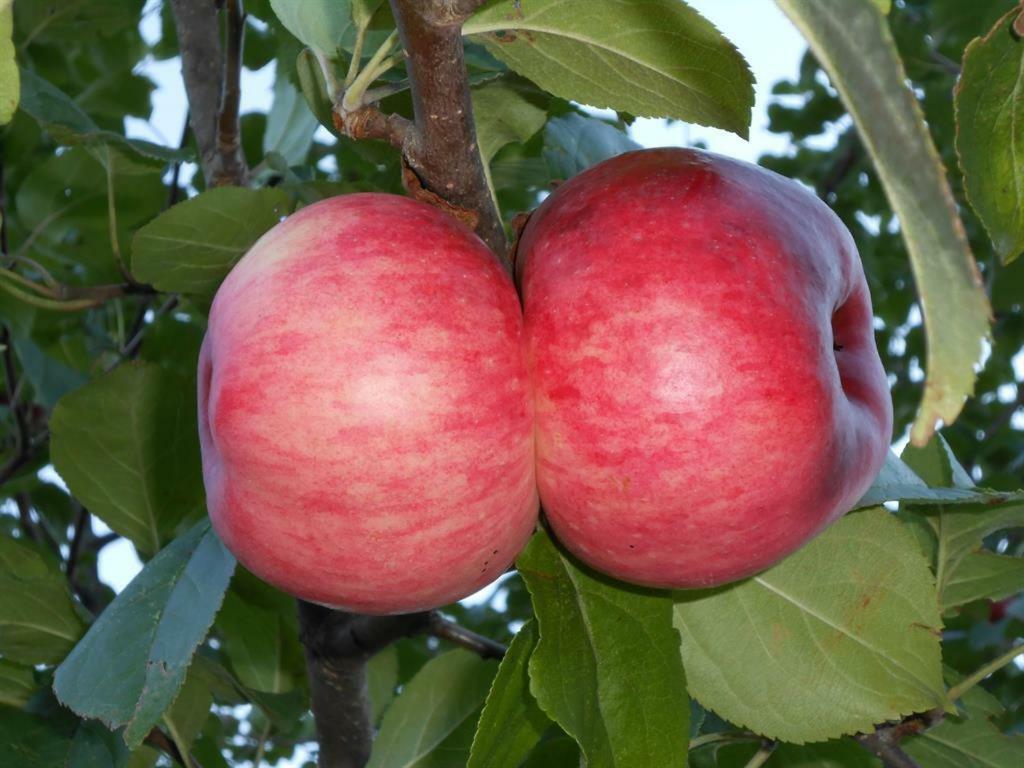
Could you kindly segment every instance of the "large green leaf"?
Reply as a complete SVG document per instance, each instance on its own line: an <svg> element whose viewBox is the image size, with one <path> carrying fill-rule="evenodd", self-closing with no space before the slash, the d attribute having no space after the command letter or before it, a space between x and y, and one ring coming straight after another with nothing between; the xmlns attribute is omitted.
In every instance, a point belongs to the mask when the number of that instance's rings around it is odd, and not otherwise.
<svg viewBox="0 0 1024 768"><path fill-rule="evenodd" d="M62 660L72 648L84 631L84 623L74 606L64 577L57 565L45 559L32 545L0 535L0 652L6 659L27 664L53 664Z"/></svg>
<svg viewBox="0 0 1024 768"><path fill-rule="evenodd" d="M288 212L289 197L283 190L271 188L257 190L235 187L218 187L210 190L172 207L137 232L133 241L132 269L137 279L149 283L162 290L187 293L212 294L233 266L258 239Z"/></svg>
<svg viewBox="0 0 1024 768"><path fill-rule="evenodd" d="M569 100L644 116L668 117L723 128L746 137L754 98L753 78L741 54L706 20L681 0L646 0L640 3L617 0L533 0L527 4L512 0L491 0L464 24L463 33L484 44L492 54L551 93Z"/></svg>
<svg viewBox="0 0 1024 768"><path fill-rule="evenodd" d="M85 111L61 90L34 72L22 68L20 75L20 97L19 108L32 117L58 141L66 144L89 143L111 144L131 150L144 158L166 162L188 160L192 155L187 151L161 146L144 140L130 139L113 131L101 129Z"/></svg>
<svg viewBox="0 0 1024 768"><path fill-rule="evenodd" d="M825 740L853 732L870 730L874 724L945 704L939 641L940 621L932 576L909 529L884 510L875 508L847 516L782 563L755 577L726 587L680 595L675 614L691 693L705 706L726 719L766 736L796 743Z"/></svg>
<svg viewBox="0 0 1024 768"><path fill-rule="evenodd" d="M68 751L67 768L123 768L128 764L130 753L120 735L95 721L83 721L76 731Z"/></svg>
<svg viewBox="0 0 1024 768"><path fill-rule="evenodd" d="M489 163L498 150L507 144L526 141L542 128L547 118L545 96L530 84L512 77L502 77L472 88L473 112L476 124L477 139L483 159Z"/></svg>
<svg viewBox="0 0 1024 768"><path fill-rule="evenodd" d="M61 399L50 421L52 462L75 496L115 531L129 538L143 553L155 553L173 534L178 523L201 507L203 491L198 444L195 385L152 364L126 364Z"/></svg>
<svg viewBox="0 0 1024 768"><path fill-rule="evenodd" d="M13 24L13 9L9 3L0 7L0 126L9 122L16 111L19 99L20 84L18 68L15 57L15 48L12 40Z"/></svg>
<svg viewBox="0 0 1024 768"><path fill-rule="evenodd" d="M925 505L954 504L976 502L1003 502L1020 498L1024 499L1024 494L989 491L961 486L951 486L947 483L942 483L937 487L931 487L901 458L890 451L881 471L865 494L854 507L855 509L875 506L888 501L897 501Z"/></svg>
<svg viewBox="0 0 1024 768"><path fill-rule="evenodd" d="M385 713L367 768L409 768L420 765L440 745L462 727L471 716L477 712L484 701L497 668L497 662L483 660L464 650L454 650L431 659L405 686L403 691ZM474 718L469 724L471 740Z"/></svg>
<svg viewBox="0 0 1024 768"><path fill-rule="evenodd" d="M905 83L907 79L885 17L871 0L820 2L816 0L776 0L803 33L843 99L872 158L891 205L898 216L921 301L928 344L927 377L924 397L910 437L917 444L925 444L939 421L953 423L974 388L975 367L981 357L983 340L989 335L989 306L946 177L915 96Z"/></svg>
<svg viewBox="0 0 1024 768"><path fill-rule="evenodd" d="M17 708L23 707L38 688L32 667L15 663L5 658L0 660L0 705L5 705Z"/></svg>
<svg viewBox="0 0 1024 768"><path fill-rule="evenodd" d="M221 604L236 562L204 520L156 555L104 612L57 670L53 688L61 702L83 717L99 719L112 728L125 726L124 739L129 747L136 748L173 702L183 683L195 649L206 635Z"/></svg>
<svg viewBox="0 0 1024 768"><path fill-rule="evenodd" d="M543 155L553 178L567 180L589 167L604 160L622 153L641 148L626 133L599 119L571 113L564 116L551 119L545 127Z"/></svg>
<svg viewBox="0 0 1024 768"><path fill-rule="evenodd" d="M529 689L528 663L537 641L537 629L534 621L529 621L517 634L502 661L493 683L477 727L467 768L516 768L530 752L552 722L539 708Z"/></svg>
<svg viewBox="0 0 1024 768"><path fill-rule="evenodd" d="M929 768L1019 768L1024 762L1024 737L1019 734L1005 735L987 718L985 713L970 706L963 717L946 717L940 724L920 735L905 740L901 745L905 752L922 766Z"/></svg>
<svg viewBox="0 0 1024 768"><path fill-rule="evenodd" d="M955 105L957 121L956 148L963 173L967 197L988 231L998 254L1005 263L1017 258L1024 249L1024 43L1013 33L1012 24L1023 11L1019 7L1007 12L987 35L971 42L965 50L962 71L955 90Z"/></svg>
<svg viewBox="0 0 1024 768"><path fill-rule="evenodd" d="M899 513L921 533L919 539L930 557L935 574L940 606L947 609L981 598L1005 596L1024 587L1021 577L1023 560L1003 556L982 550L983 540L988 535L1007 528L1024 525L1024 496L1020 493L1000 493L976 488L971 478L955 457L943 436L937 433L924 447L908 445L901 456L907 470L929 485L929 493L939 493L939 499L909 497ZM956 494L970 494L967 498Z"/></svg>
<svg viewBox="0 0 1024 768"><path fill-rule="evenodd" d="M383 714L395 697L395 691L399 681L399 673L398 652L393 644L373 656L367 664L366 670L367 676L367 687L373 723L379 723Z"/></svg>
<svg viewBox="0 0 1024 768"><path fill-rule="evenodd" d="M189 748L197 736L202 726L210 714L210 708L213 702L213 698L202 673L198 673L193 666L188 674L170 709L165 712L161 722L177 746Z"/></svg>
<svg viewBox="0 0 1024 768"><path fill-rule="evenodd" d="M51 719L5 707L0 707L0 765L21 768L68 768L67 761L71 734L63 718L57 723Z"/></svg>
<svg viewBox="0 0 1024 768"><path fill-rule="evenodd" d="M278 73L274 86L274 98L272 106L267 116L267 122L263 140L263 150L265 154L277 153L283 157L289 166L300 165L305 161L313 142L313 136L319 124L317 116L312 113L304 98L282 71Z"/></svg>
<svg viewBox="0 0 1024 768"><path fill-rule="evenodd" d="M343 38L351 34L354 26L352 0L270 0L271 6L283 25L304 44L331 57L337 57L341 51Z"/></svg>
<svg viewBox="0 0 1024 768"><path fill-rule="evenodd" d="M1024 590L1024 558L1001 555L986 551L968 553L949 574L944 580L940 594L940 605L945 610L980 599L1000 599ZM1024 525L1024 511L1019 520Z"/></svg>
<svg viewBox="0 0 1024 768"><path fill-rule="evenodd" d="M653 765L664 767L685 766L688 735L689 705L684 674L678 650L679 638L672 625L672 603L666 592L630 588L583 569L558 551L546 533L537 533L516 563L533 600L540 640L529 661L530 689L543 711L579 742L590 768Z"/></svg>
<svg viewBox="0 0 1024 768"><path fill-rule="evenodd" d="M291 688L290 679L282 664L282 652L284 627L277 613L249 603L233 592L228 592L216 622L216 628L222 640L222 649L229 660L237 678L246 687L257 691L279 693Z"/></svg>
<svg viewBox="0 0 1024 768"><path fill-rule="evenodd" d="M974 482L956 458L947 442L941 433L936 433L927 444L920 446L908 444L901 455L902 462L924 482L934 488L948 489L952 488L963 489L974 489Z"/></svg>
<svg viewBox="0 0 1024 768"><path fill-rule="evenodd" d="M978 554L984 538L992 533L1012 527L1024 526L1024 502L1018 501L1001 505L971 504L952 506L922 507L902 513L927 525L934 535L933 561L940 604L946 606L962 603L971 593L970 583L987 571L996 580L993 589L1008 576L1005 569L986 560L982 561L972 559L972 554ZM1000 568L1001 577L991 573L993 568ZM969 568L964 575L959 572L962 567ZM946 594L951 587L954 593Z"/></svg>

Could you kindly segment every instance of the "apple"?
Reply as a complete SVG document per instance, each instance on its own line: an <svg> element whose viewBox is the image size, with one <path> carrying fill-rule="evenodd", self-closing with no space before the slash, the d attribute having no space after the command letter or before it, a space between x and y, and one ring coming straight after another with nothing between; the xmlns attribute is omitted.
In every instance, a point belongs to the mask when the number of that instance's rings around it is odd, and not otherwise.
<svg viewBox="0 0 1024 768"><path fill-rule="evenodd" d="M631 583L667 588L709 587L750 576L790 554L851 508L868 487L884 462L892 427L892 407L886 379L874 342L870 296L853 240L835 213L799 184L753 165L689 148L634 151L603 162L560 186L530 218L519 243L517 272L524 304L528 364L535 393L537 476L542 505L550 525L564 546L594 568Z"/></svg>
<svg viewBox="0 0 1024 768"><path fill-rule="evenodd" d="M511 278L484 244L463 225L424 203L393 195L355 194L329 199L304 208L267 232L232 270L215 296L199 361L199 414L204 477L211 522L228 548L255 574L290 594L325 605L374 615L425 610L465 597L499 576L517 555L535 527L538 503L534 476L532 404L524 357L521 307Z"/></svg>

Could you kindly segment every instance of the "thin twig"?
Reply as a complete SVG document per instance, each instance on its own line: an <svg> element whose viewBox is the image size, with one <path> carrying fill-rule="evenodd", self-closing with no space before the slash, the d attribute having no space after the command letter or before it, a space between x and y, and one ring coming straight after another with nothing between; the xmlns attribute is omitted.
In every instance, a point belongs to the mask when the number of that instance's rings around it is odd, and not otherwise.
<svg viewBox="0 0 1024 768"><path fill-rule="evenodd" d="M265 752L267 740L269 736L271 728L271 723L268 719L260 734L257 742L257 746L253 762L254 768L259 768L262 764Z"/></svg>
<svg viewBox="0 0 1024 768"><path fill-rule="evenodd" d="M450 620L437 611L433 611L430 615L428 632L437 638L446 640L469 650L486 659L502 659L507 651L507 646L490 638L471 631Z"/></svg>
<svg viewBox="0 0 1024 768"><path fill-rule="evenodd" d="M1024 643L1020 643L992 661L986 664L954 686L949 689L948 694L950 701L956 701L972 688L999 669L1010 663L1018 656L1024 654Z"/></svg>
<svg viewBox="0 0 1024 768"><path fill-rule="evenodd" d="M217 148L219 155L219 166L214 175L213 185L230 185L245 186L248 174L248 170L240 146L240 107L241 91L240 87L245 24L245 16L241 0L226 0L225 5L227 17L225 55L224 59L222 97L217 120L218 126Z"/></svg>
<svg viewBox="0 0 1024 768"><path fill-rule="evenodd" d="M184 768L188 768L189 764L183 756L176 744L158 727L154 727L147 735L144 740L144 743L166 754L176 763ZM192 768L201 768L193 757L191 763Z"/></svg>
<svg viewBox="0 0 1024 768"><path fill-rule="evenodd" d="M3 359L5 392L7 401L7 405L15 421L15 429L14 434L15 440L14 453L8 463L22 462L27 456L29 441L29 435L27 419L23 406L18 395L19 383L15 363L12 337L8 326L4 325L0 327L0 345ZM4 470L0 470L0 478L4 478L8 473Z"/></svg>
<svg viewBox="0 0 1024 768"><path fill-rule="evenodd" d="M77 512L74 529L67 559L65 563L65 574L69 584L74 585L77 565L84 541L90 529L91 514L81 505Z"/></svg>
<svg viewBox="0 0 1024 768"><path fill-rule="evenodd" d="M774 751L776 746L774 742L765 742L762 746L749 760L743 768L761 768L771 756Z"/></svg>
<svg viewBox="0 0 1024 768"><path fill-rule="evenodd" d="M729 732L721 732L706 734L692 738L689 743L689 749L694 750L708 745L732 742L759 741L763 738L749 731L733 731Z"/></svg>
<svg viewBox="0 0 1024 768"><path fill-rule="evenodd" d="M171 295L153 314L153 318L149 323L145 322L145 312L139 312L142 322L134 324L127 341L121 351L121 360L133 359L138 353L148 326L177 307L179 300L178 295Z"/></svg>
<svg viewBox="0 0 1024 768"><path fill-rule="evenodd" d="M877 733L857 735L856 739L865 749L880 759L886 768L922 768L919 764L903 751L897 743L887 738L883 732L875 732Z"/></svg>

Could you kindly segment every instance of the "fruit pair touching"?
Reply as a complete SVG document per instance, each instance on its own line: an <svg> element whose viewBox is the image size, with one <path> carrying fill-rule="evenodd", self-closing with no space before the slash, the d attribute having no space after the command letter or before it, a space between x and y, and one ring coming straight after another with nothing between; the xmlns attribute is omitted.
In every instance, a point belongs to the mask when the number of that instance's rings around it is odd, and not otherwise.
<svg viewBox="0 0 1024 768"><path fill-rule="evenodd" d="M626 582L673 588L712 586L754 574L798 548L857 502L883 464L891 431L891 401L873 337L870 297L852 238L836 216L802 186L755 166L692 149L637 151L603 162L558 188L531 217L518 246L517 293L512 281L481 241L447 215L411 199L379 194L348 195L306 207L266 234L228 276L215 299L200 361L200 423L208 506L216 530L242 563L268 582L307 600L368 614L425 610L459 599L496 578L509 566L536 526L539 494L548 522L562 544L586 563Z"/></svg>

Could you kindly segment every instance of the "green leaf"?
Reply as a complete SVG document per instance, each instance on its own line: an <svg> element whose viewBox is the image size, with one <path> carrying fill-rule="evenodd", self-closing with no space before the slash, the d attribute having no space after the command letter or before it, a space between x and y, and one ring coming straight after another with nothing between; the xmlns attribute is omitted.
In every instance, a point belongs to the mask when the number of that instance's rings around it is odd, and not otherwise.
<svg viewBox="0 0 1024 768"><path fill-rule="evenodd" d="M76 731L71 743L67 761L67 768L123 768L128 764L130 753L119 733L112 731L95 721L83 721Z"/></svg>
<svg viewBox="0 0 1024 768"><path fill-rule="evenodd" d="M968 473L957 460L945 439L940 433L936 433L925 446L906 445L901 457L902 461L927 484L934 488L950 488L969 489L974 488L974 484Z"/></svg>
<svg viewBox="0 0 1024 768"><path fill-rule="evenodd" d="M943 504L976 502L987 498L990 494L960 487L943 487L931 488L899 457L890 450L880 473L862 499L857 502L854 509L876 506L887 501L898 501L925 504ZM991 493L991 497L1004 499L1010 495Z"/></svg>
<svg viewBox="0 0 1024 768"><path fill-rule="evenodd" d="M144 553L153 554L170 538L179 522L200 508L204 494L198 445L195 385L152 364L127 363L61 399L51 416L51 460L75 496L116 532L128 538Z"/></svg>
<svg viewBox="0 0 1024 768"><path fill-rule="evenodd" d="M944 170L927 129L918 102L906 83L907 79L885 17L870 0L824 3L813 0L777 0L778 4L803 33L841 95L872 158L893 209L898 216L921 301L928 349L926 392L910 436L915 444L925 444L939 422L953 423L974 388L975 366L981 358L983 341L989 334L989 307Z"/></svg>
<svg viewBox="0 0 1024 768"><path fill-rule="evenodd" d="M582 569L558 551L546 533L537 533L516 562L532 598L540 640L529 661L530 689L543 711L579 742L589 767L649 765L667 768L686 765L689 711L684 672L678 649L680 640L672 625L672 602L666 593L629 587Z"/></svg>
<svg viewBox="0 0 1024 768"><path fill-rule="evenodd" d="M263 150L265 154L276 152L283 157L289 166L304 164L313 142L313 136L319 124L316 116L311 111L305 100L282 72L275 79L273 104L267 116L267 122L263 140Z"/></svg>
<svg viewBox="0 0 1024 768"><path fill-rule="evenodd" d="M332 134L337 135L337 129L333 123L333 105L321 67L312 50L304 47L296 59L296 71L298 82L309 109L315 116L320 125L325 126Z"/></svg>
<svg viewBox="0 0 1024 768"><path fill-rule="evenodd" d="M102 129L64 92L32 71L23 69L20 72L20 99L19 108L32 117L59 142L67 144L90 143L113 144L130 149L143 157L163 162L185 161L193 158L190 152L158 145L144 140L130 139L112 131Z"/></svg>
<svg viewBox="0 0 1024 768"><path fill-rule="evenodd" d="M1017 768L1024 763L1024 737L1019 734L1005 735L981 712L972 707L968 709L964 717L946 717L941 723L918 736L914 736L903 741L900 745L908 755L926 768Z"/></svg>
<svg viewBox="0 0 1024 768"><path fill-rule="evenodd" d="M543 153L552 177L567 180L589 167L616 155L640 148L638 144L617 128L599 119L572 113L549 120L546 127Z"/></svg>
<svg viewBox="0 0 1024 768"><path fill-rule="evenodd" d="M497 667L497 662L482 660L467 651L455 650L431 659L405 686L403 691L385 713L367 768L407 768L416 765L465 723L484 701Z"/></svg>
<svg viewBox="0 0 1024 768"><path fill-rule="evenodd" d="M935 536L934 565L940 605L955 605L954 600L959 600L958 590L965 587L955 587L952 595L947 595L947 590L958 581L971 582L979 573L977 569L985 567L977 561L967 566L968 570L962 578L959 572L973 552L981 548L983 539L992 533L1012 527L1024 526L1024 502L1018 501L1001 505L981 504L970 504L951 507L924 507L908 512L908 516L915 515L930 527Z"/></svg>
<svg viewBox="0 0 1024 768"><path fill-rule="evenodd" d="M1019 6L1005 14L988 34L971 42L965 49L961 74L954 91L957 129L956 148L963 174L967 198L986 228L1003 263L1011 262L1024 251L1024 44L1013 32L1012 25L1021 12Z"/></svg>
<svg viewBox="0 0 1024 768"><path fill-rule="evenodd" d="M190 748L210 713L213 698L202 674L190 669L185 681L172 706L163 716L163 723L175 744L182 748Z"/></svg>
<svg viewBox="0 0 1024 768"><path fill-rule="evenodd" d="M212 295L233 266L258 239L288 212L289 198L286 192L272 188L256 190L236 187L221 187L212 189L172 207L139 230L134 237L132 251L132 270L137 279L151 284L163 291Z"/></svg>
<svg viewBox="0 0 1024 768"><path fill-rule="evenodd" d="M38 688L32 667L18 664L6 658L0 660L0 705L5 705L17 708L22 708Z"/></svg>
<svg viewBox="0 0 1024 768"><path fill-rule="evenodd" d="M279 693L291 688L287 673L282 668L282 636L284 629L280 618L275 612L250 604L233 592L228 592L217 618L216 627L222 641L222 647L238 680L248 688L262 692Z"/></svg>
<svg viewBox="0 0 1024 768"><path fill-rule="evenodd" d="M891 10L891 4L892 0L871 0L879 9L884 14L889 14Z"/></svg>
<svg viewBox="0 0 1024 768"><path fill-rule="evenodd" d="M352 32L353 23L352 4L349 0L270 0L271 6L283 25L298 39L304 44L332 58L338 56L342 48L342 38Z"/></svg>
<svg viewBox="0 0 1024 768"><path fill-rule="evenodd" d="M99 719L112 728L125 726L124 739L130 748L136 748L173 702L181 688L195 649L207 634L228 584L236 562L204 520L156 555L103 613L55 673L54 690L62 703L83 717Z"/></svg>
<svg viewBox="0 0 1024 768"><path fill-rule="evenodd" d="M739 52L706 20L681 0L651 0L639 4L614 0L533 0L527 4L511 0L491 0L464 24L463 33L484 44L492 54L548 92L566 99L641 116L667 117L723 128L746 137L754 98L752 74Z"/></svg>
<svg viewBox="0 0 1024 768"><path fill-rule="evenodd" d="M0 652L7 660L28 664L54 664L62 660L73 647L84 631L84 624L71 599L66 580L56 564L46 559L31 545L0 535Z"/></svg>
<svg viewBox="0 0 1024 768"><path fill-rule="evenodd" d="M565 735L560 735L542 741L531 753L527 760L523 762L520 768L562 768L575 768L582 765L579 747L573 739Z"/></svg>
<svg viewBox="0 0 1024 768"><path fill-rule="evenodd" d="M48 350L43 349L28 339L15 339L14 344L26 378L32 385L37 400L51 409L64 395L86 383L89 377L61 361L64 342L69 346L85 340L80 337L66 336ZM56 353L48 355L48 351Z"/></svg>
<svg viewBox="0 0 1024 768"><path fill-rule="evenodd" d="M398 653L393 644L373 656L367 664L367 685L371 708L372 721L375 725L379 723L383 714L395 697L395 690L399 681Z"/></svg>
<svg viewBox="0 0 1024 768"><path fill-rule="evenodd" d="M4 7L0 8L0 126L4 125L10 121L16 112L19 100L20 82L18 69L15 56L15 48L12 40L13 26L13 9L9 3Z"/></svg>
<svg viewBox="0 0 1024 768"><path fill-rule="evenodd" d="M780 744L766 764L767 768L880 768L882 764L859 745L849 740L802 745Z"/></svg>
<svg viewBox="0 0 1024 768"><path fill-rule="evenodd" d="M968 553L946 579L940 594L941 608L945 610L980 599L1000 599L1024 590L1024 558L1001 555L986 551ZM1024 524L1024 513L1020 519Z"/></svg>
<svg viewBox="0 0 1024 768"><path fill-rule="evenodd" d="M55 722L51 719L0 706L0 765L21 768L67 768L70 733L63 722Z"/></svg>
<svg viewBox="0 0 1024 768"><path fill-rule="evenodd" d="M514 78L502 77L472 88L472 99L478 144L485 162L489 163L498 150L508 144L527 141L543 127L547 118L546 97L530 84Z"/></svg>
<svg viewBox="0 0 1024 768"><path fill-rule="evenodd" d="M531 620L517 633L499 667L477 727L467 768L517 768L538 742L552 722L541 710L529 690L528 662L537 642L537 625Z"/></svg>
<svg viewBox="0 0 1024 768"><path fill-rule="evenodd" d="M820 741L871 728L877 723L945 704L939 641L940 621L932 576L910 531L885 510L874 509L847 516L786 560L758 576L723 588L680 594L675 616L682 638L682 654L692 694L705 706L731 722L769 737L796 743Z"/></svg>

